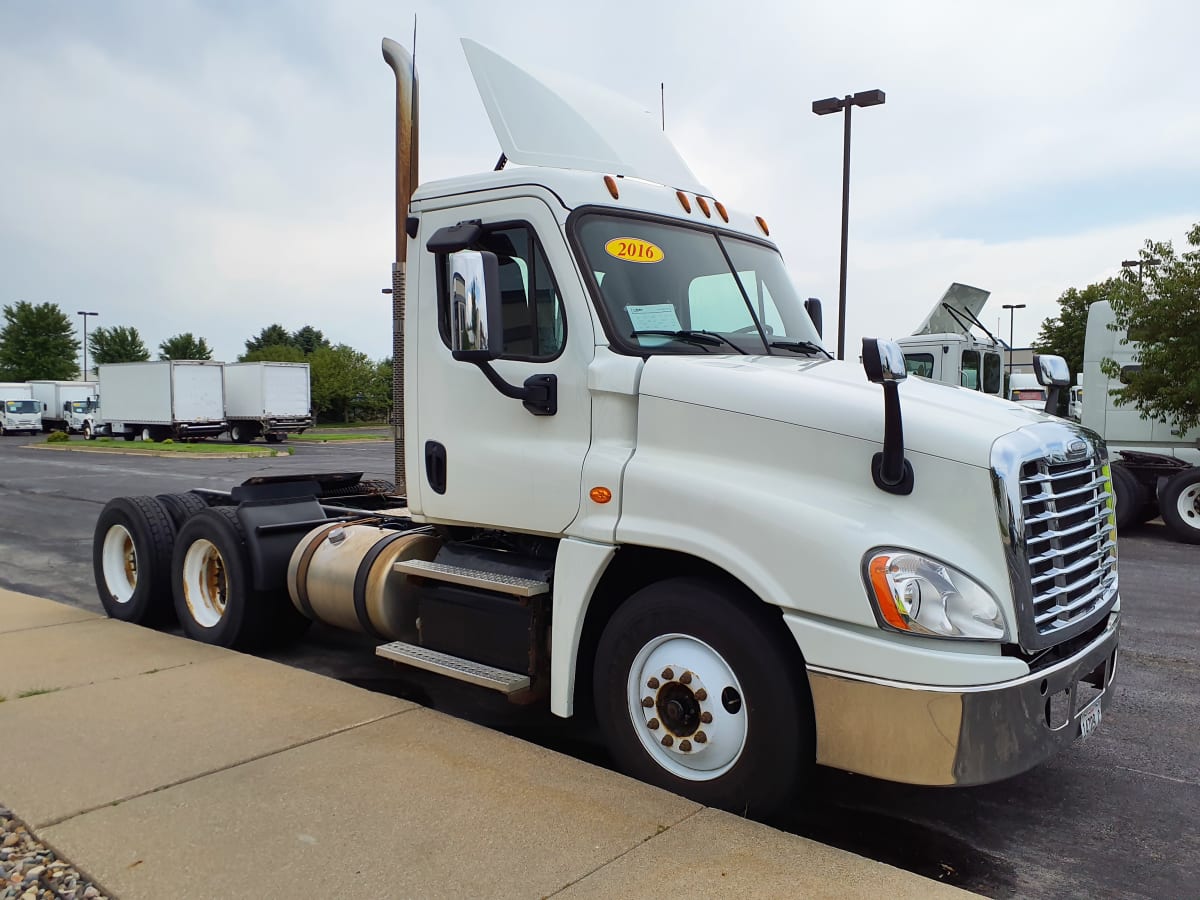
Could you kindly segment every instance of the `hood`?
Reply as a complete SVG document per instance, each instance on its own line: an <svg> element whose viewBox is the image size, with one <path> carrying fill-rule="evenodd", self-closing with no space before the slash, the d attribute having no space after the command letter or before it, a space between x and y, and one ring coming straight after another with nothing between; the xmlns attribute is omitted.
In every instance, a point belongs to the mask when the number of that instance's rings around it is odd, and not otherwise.
<svg viewBox="0 0 1200 900"><path fill-rule="evenodd" d="M913 331L913 335L938 334L968 334L973 320L977 319L991 293L975 287L955 282L950 285L919 326Z"/></svg>
<svg viewBox="0 0 1200 900"><path fill-rule="evenodd" d="M847 362L766 356L725 357L667 356L649 357L641 375L640 394L765 418L881 443L883 438L884 404L882 387L868 381L861 366ZM992 445L999 436L1036 422L1060 420L969 389L942 385L912 377L898 384L906 450L988 467Z"/></svg>

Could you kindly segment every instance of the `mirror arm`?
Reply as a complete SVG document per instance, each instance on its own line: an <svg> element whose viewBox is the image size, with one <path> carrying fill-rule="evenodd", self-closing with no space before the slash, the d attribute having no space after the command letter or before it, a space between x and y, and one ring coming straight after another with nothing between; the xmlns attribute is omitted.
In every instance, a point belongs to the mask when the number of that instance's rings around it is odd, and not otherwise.
<svg viewBox="0 0 1200 900"><path fill-rule="evenodd" d="M485 360L468 360L478 366L493 386L504 396L522 401L525 408L534 416L551 416L557 414L557 377L552 374L533 375L526 379L522 386L511 385Z"/></svg>
<svg viewBox="0 0 1200 900"><path fill-rule="evenodd" d="M905 459L902 421L897 381L882 382L884 394L885 414L883 452L874 454L871 464L873 480L877 487L886 492L901 495L911 494L914 484L914 474L911 464Z"/></svg>

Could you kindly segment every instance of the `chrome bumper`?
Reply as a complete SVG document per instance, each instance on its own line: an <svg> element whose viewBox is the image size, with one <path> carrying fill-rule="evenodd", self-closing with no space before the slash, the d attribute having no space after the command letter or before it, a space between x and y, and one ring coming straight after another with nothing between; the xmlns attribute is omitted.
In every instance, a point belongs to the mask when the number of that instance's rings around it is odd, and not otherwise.
<svg viewBox="0 0 1200 900"><path fill-rule="evenodd" d="M809 666L817 736L817 763L896 782L925 785L976 785L1004 779L1033 768L1081 736L1081 714L1097 697L1105 713L1111 704L1120 616L1112 613L1105 632L1076 655L1043 670L1012 681L976 687L946 687L908 684L854 676Z"/></svg>

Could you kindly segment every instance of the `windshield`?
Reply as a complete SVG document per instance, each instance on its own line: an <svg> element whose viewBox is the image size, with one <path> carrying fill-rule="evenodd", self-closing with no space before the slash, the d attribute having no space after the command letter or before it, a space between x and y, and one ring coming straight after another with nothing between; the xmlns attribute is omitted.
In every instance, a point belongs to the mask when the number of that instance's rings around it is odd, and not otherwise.
<svg viewBox="0 0 1200 900"><path fill-rule="evenodd" d="M1012 401L1043 401L1047 399L1045 391L1040 389L1014 389L1012 392Z"/></svg>
<svg viewBox="0 0 1200 900"><path fill-rule="evenodd" d="M5 401L5 411L10 414L25 414L38 412L41 408L37 401L30 399L24 399L22 400L11 400Z"/></svg>
<svg viewBox="0 0 1200 900"><path fill-rule="evenodd" d="M725 234L655 221L589 213L581 219L577 234L585 265L595 276L605 319L612 337L625 349L641 353L744 353L824 356L817 333L791 283L778 252L771 247Z"/></svg>
<svg viewBox="0 0 1200 900"><path fill-rule="evenodd" d="M90 411L94 408L94 402L90 400L86 401L72 401L70 404L71 411L77 413L84 413Z"/></svg>

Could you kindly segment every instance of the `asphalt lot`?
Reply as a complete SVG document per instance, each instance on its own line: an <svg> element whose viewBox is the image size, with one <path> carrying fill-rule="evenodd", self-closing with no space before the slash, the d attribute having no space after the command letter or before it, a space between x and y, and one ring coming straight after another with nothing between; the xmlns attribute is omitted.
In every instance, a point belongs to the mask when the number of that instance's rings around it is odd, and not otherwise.
<svg viewBox="0 0 1200 900"><path fill-rule="evenodd" d="M1124 616L1121 659L1113 708L1096 734L1034 771L996 785L965 789L914 788L821 769L803 805L775 826L995 897L1195 897L1200 879L1200 725L1200 547L1173 543L1159 526L1149 525L1121 537L1119 552ZM0 586L100 611L91 564L92 529L103 504L113 496L186 491L198 487L226 489L252 475L359 470L368 478L392 480L391 442L296 444L294 456L265 459L158 458L27 449L35 439L9 436L0 440ZM488 692L391 665L372 656L373 641L318 626L296 647L272 655L275 659L422 703L602 765L609 763L591 724L559 720L540 710L512 707Z"/></svg>

